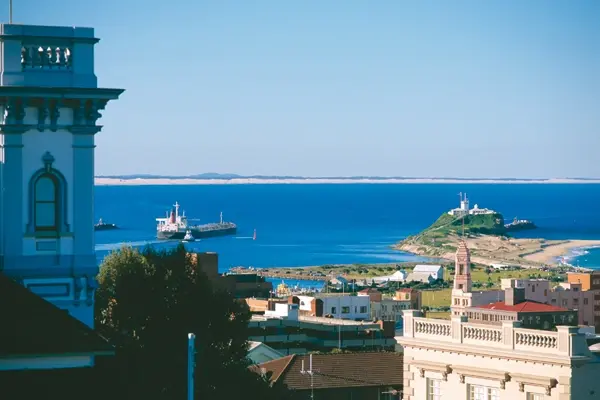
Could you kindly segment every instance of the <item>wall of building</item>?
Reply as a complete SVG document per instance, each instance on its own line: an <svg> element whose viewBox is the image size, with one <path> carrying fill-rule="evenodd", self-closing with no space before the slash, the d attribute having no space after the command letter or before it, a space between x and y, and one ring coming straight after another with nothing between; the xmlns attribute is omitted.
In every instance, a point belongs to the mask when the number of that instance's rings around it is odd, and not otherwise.
<svg viewBox="0 0 600 400"><path fill-rule="evenodd" d="M370 300L368 296L340 295L342 296L327 296L319 297L323 302L323 311L324 315L331 315L335 318L358 320L363 320L370 319Z"/></svg>
<svg viewBox="0 0 600 400"><path fill-rule="evenodd" d="M501 280L501 289L504 290L508 288L521 288L525 290L525 299L542 303L546 303L551 290L549 281L544 279L517 279L505 278Z"/></svg>

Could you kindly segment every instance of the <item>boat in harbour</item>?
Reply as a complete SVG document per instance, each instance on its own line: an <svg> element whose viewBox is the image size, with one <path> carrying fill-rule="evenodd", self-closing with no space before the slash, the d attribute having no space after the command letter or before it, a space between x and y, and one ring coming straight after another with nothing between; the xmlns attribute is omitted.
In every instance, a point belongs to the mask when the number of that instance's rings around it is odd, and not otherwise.
<svg viewBox="0 0 600 400"><path fill-rule="evenodd" d="M529 220L519 220L519 219L515 217L513 221L511 223L505 224L505 228L507 232L513 232L518 231L535 229L537 228L535 224L531 221Z"/></svg>
<svg viewBox="0 0 600 400"><path fill-rule="evenodd" d="M223 213L220 214L220 221L216 223L211 223L200 225L193 225L189 224L188 219L185 214L185 211L179 214L180 205L176 202L170 212L167 212L166 218L156 218L157 224L157 239L162 240L181 240L185 238L188 231L194 239L198 239L212 237L230 235L237 233L237 227L235 223L231 222L227 222L223 220Z"/></svg>
<svg viewBox="0 0 600 400"><path fill-rule="evenodd" d="M97 231L111 230L118 229L117 225L112 223L104 223L102 219L103 218L100 218L97 224L94 225L94 230Z"/></svg>
<svg viewBox="0 0 600 400"><path fill-rule="evenodd" d="M195 239L191 231L192 230L187 230L185 235L183 239L181 240L184 242L194 242L195 240Z"/></svg>

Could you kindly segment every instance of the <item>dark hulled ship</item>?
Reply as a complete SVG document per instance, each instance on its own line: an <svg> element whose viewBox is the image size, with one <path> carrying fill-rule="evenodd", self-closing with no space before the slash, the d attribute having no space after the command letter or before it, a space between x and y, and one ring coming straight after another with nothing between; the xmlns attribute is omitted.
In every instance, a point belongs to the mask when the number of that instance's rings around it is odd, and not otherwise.
<svg viewBox="0 0 600 400"><path fill-rule="evenodd" d="M215 223L211 223L199 225L190 225L184 211L180 216L179 212L180 205L176 202L173 209L167 213L166 218L157 218L157 238L163 240L180 240L184 238L188 232L196 239L208 238L211 237L231 235L237 233L237 226L232 222L227 222L223 220L223 213L220 214L220 221Z"/></svg>

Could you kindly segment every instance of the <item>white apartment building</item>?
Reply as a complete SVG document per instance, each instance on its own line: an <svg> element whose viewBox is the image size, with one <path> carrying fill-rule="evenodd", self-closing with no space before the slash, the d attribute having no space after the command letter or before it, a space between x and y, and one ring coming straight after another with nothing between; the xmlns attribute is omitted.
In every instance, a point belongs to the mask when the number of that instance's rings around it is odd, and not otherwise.
<svg viewBox="0 0 600 400"><path fill-rule="evenodd" d="M301 314L305 314L317 316L326 316L330 315L334 318L357 320L365 320L370 319L371 310L370 307L370 296L359 296L347 294L335 293L320 293L315 296L297 296L299 303L299 310Z"/></svg>
<svg viewBox="0 0 600 400"><path fill-rule="evenodd" d="M557 332L522 329L518 321L505 322L500 326L471 324L464 316L453 316L451 321L421 318L421 312L410 310L404 312L403 336L396 338L404 353L404 379L403 400L580 400L600 398L600 357L590 350L586 336L578 327L558 326Z"/></svg>

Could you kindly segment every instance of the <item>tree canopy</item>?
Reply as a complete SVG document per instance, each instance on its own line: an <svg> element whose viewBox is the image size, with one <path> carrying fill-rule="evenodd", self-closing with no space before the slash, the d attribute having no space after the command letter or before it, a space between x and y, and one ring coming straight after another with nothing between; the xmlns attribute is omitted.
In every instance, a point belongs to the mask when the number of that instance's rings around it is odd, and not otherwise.
<svg viewBox="0 0 600 400"><path fill-rule="evenodd" d="M285 399L289 394L270 387L264 379L248 369L247 350L247 329L250 316L248 309L229 294L216 288L204 274L196 269L184 247L180 246L172 250L158 250L148 247L140 251L127 246L108 255L103 261L98 278L99 287L96 292L96 329L117 347L116 357L106 360L105 370L111 372L111 380L124 398L162 399L174 400L186 398L187 384L187 333L196 333L196 351L195 391L197 399L236 399L249 396L264 399Z"/></svg>

